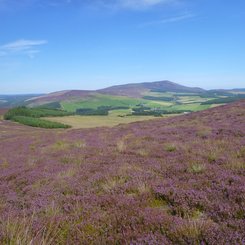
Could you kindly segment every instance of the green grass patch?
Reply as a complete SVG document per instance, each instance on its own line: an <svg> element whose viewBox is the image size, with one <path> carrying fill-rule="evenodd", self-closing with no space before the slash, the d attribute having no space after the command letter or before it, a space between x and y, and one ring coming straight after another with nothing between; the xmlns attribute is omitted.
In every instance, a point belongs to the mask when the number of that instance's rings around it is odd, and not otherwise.
<svg viewBox="0 0 245 245"><path fill-rule="evenodd" d="M48 109L61 109L61 106L59 102L53 102L45 104L35 107L35 108Z"/></svg>
<svg viewBox="0 0 245 245"><path fill-rule="evenodd" d="M209 100L202 103L202 105L220 104L229 103L231 103L245 98L245 95L239 95L232 97L220 98Z"/></svg>
<svg viewBox="0 0 245 245"><path fill-rule="evenodd" d="M202 105L199 103L194 103L190 104L185 104L175 105L168 108L169 111L174 110L180 110L193 111L197 111L204 110L210 108L211 105Z"/></svg>
<svg viewBox="0 0 245 245"><path fill-rule="evenodd" d="M63 109L70 112L74 112L78 109L85 108L97 109L97 108L102 106L121 107L131 107L136 106L136 105L141 103L145 103L145 101L141 99L130 98L125 96L116 96L104 95L96 94L98 95L91 96L88 98L78 101L67 101L61 102L61 105Z"/></svg>

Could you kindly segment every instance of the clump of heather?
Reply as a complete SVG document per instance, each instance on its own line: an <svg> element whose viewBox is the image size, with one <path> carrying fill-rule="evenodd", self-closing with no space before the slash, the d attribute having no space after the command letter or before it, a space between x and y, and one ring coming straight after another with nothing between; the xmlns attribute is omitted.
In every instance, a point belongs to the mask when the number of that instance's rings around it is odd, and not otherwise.
<svg viewBox="0 0 245 245"><path fill-rule="evenodd" d="M204 111L166 119L158 119L110 128L83 129L64 131L60 129L52 131L38 128L31 128L5 121L0 122L0 244L148 244L245 244L245 123L245 100L234 103Z"/></svg>

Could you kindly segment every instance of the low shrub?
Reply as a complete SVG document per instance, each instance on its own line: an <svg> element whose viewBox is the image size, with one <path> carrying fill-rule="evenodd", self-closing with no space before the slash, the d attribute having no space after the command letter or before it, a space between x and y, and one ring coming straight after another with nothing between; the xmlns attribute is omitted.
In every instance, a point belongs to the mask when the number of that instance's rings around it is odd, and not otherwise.
<svg viewBox="0 0 245 245"><path fill-rule="evenodd" d="M190 165L188 169L188 172L193 173L202 173L205 169L206 168L204 164L195 163L195 164Z"/></svg>

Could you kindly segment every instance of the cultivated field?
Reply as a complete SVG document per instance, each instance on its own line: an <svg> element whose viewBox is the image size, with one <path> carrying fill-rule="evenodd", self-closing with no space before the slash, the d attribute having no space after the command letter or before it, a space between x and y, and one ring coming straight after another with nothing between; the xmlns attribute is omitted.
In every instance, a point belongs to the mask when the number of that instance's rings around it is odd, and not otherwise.
<svg viewBox="0 0 245 245"><path fill-rule="evenodd" d="M112 127L121 124L126 124L128 123L141 121L157 119L153 116L124 116L128 113L128 110L121 110L119 111L111 111L108 116L80 116L74 115L76 116L55 117L50 117L44 118L47 120L60 123L69 125L76 129L81 128L85 128L106 127ZM174 115L166 115L163 117L176 116Z"/></svg>
<svg viewBox="0 0 245 245"><path fill-rule="evenodd" d="M183 93L173 93L167 92L161 93L149 92L144 95L149 97L137 98L132 98L125 96L121 96L103 95L99 94L90 96L81 100L73 101L65 101L61 102L61 108L67 111L74 112L80 108L90 108L95 109L101 106L127 106L131 108L136 107L140 105L144 105L145 107L165 109L170 111L173 110L191 110L196 111L206 109L210 107L210 105L206 105L204 106L200 104L216 97L210 98L201 98L194 94L188 93L182 96ZM166 101L162 100L158 100L158 98L169 98L175 100ZM149 98L150 95L151 100L142 98Z"/></svg>
<svg viewBox="0 0 245 245"><path fill-rule="evenodd" d="M163 118L109 128L81 129L43 129L24 126L8 121L0 121L0 244L235 244L245 244L245 238L245 118L245 100L205 111L169 118Z"/></svg>

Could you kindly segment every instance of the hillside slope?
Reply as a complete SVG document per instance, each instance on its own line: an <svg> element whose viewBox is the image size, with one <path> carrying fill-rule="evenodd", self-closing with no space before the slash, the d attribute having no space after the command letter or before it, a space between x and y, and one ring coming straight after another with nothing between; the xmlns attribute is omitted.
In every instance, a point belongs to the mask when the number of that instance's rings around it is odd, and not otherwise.
<svg viewBox="0 0 245 245"><path fill-rule="evenodd" d="M156 81L158 82L138 83L134 83L130 84L113 86L105 89L98 90L98 92L107 94L123 96L136 97L142 97L145 92L153 91L170 92L175 92L196 93L200 93L205 92L205 90L200 88L193 88L181 85L173 82L167 81Z"/></svg>
<svg viewBox="0 0 245 245"><path fill-rule="evenodd" d="M125 96L135 98L142 98L146 92L154 91L169 92L176 92L197 93L201 93L206 91L200 88L193 88L184 86L168 81L159 81L161 82L137 83L114 86L94 91L80 90L73 90L61 91L52 93L39 97L30 99L29 102L32 105L36 105L53 102L70 101L79 100L88 98L97 94L102 94L116 96Z"/></svg>
<svg viewBox="0 0 245 245"><path fill-rule="evenodd" d="M35 129L0 120L1 141L0 166L0 194L1 198L0 213L0 243L5 245L5 241L16 245L18 239L25 238L25 243L37 243L45 237L46 243L65 244L229 244L245 244L245 239L245 123L245 100L232 104L168 119L160 119L109 128L101 128L82 130L53 130Z"/></svg>
<svg viewBox="0 0 245 245"><path fill-rule="evenodd" d="M36 106L48 103L58 102L65 101L69 101L86 98L95 93L96 92L84 90L63 90L65 91L60 91L47 94L42 96L36 97L31 98L26 101L29 103L27 104Z"/></svg>

